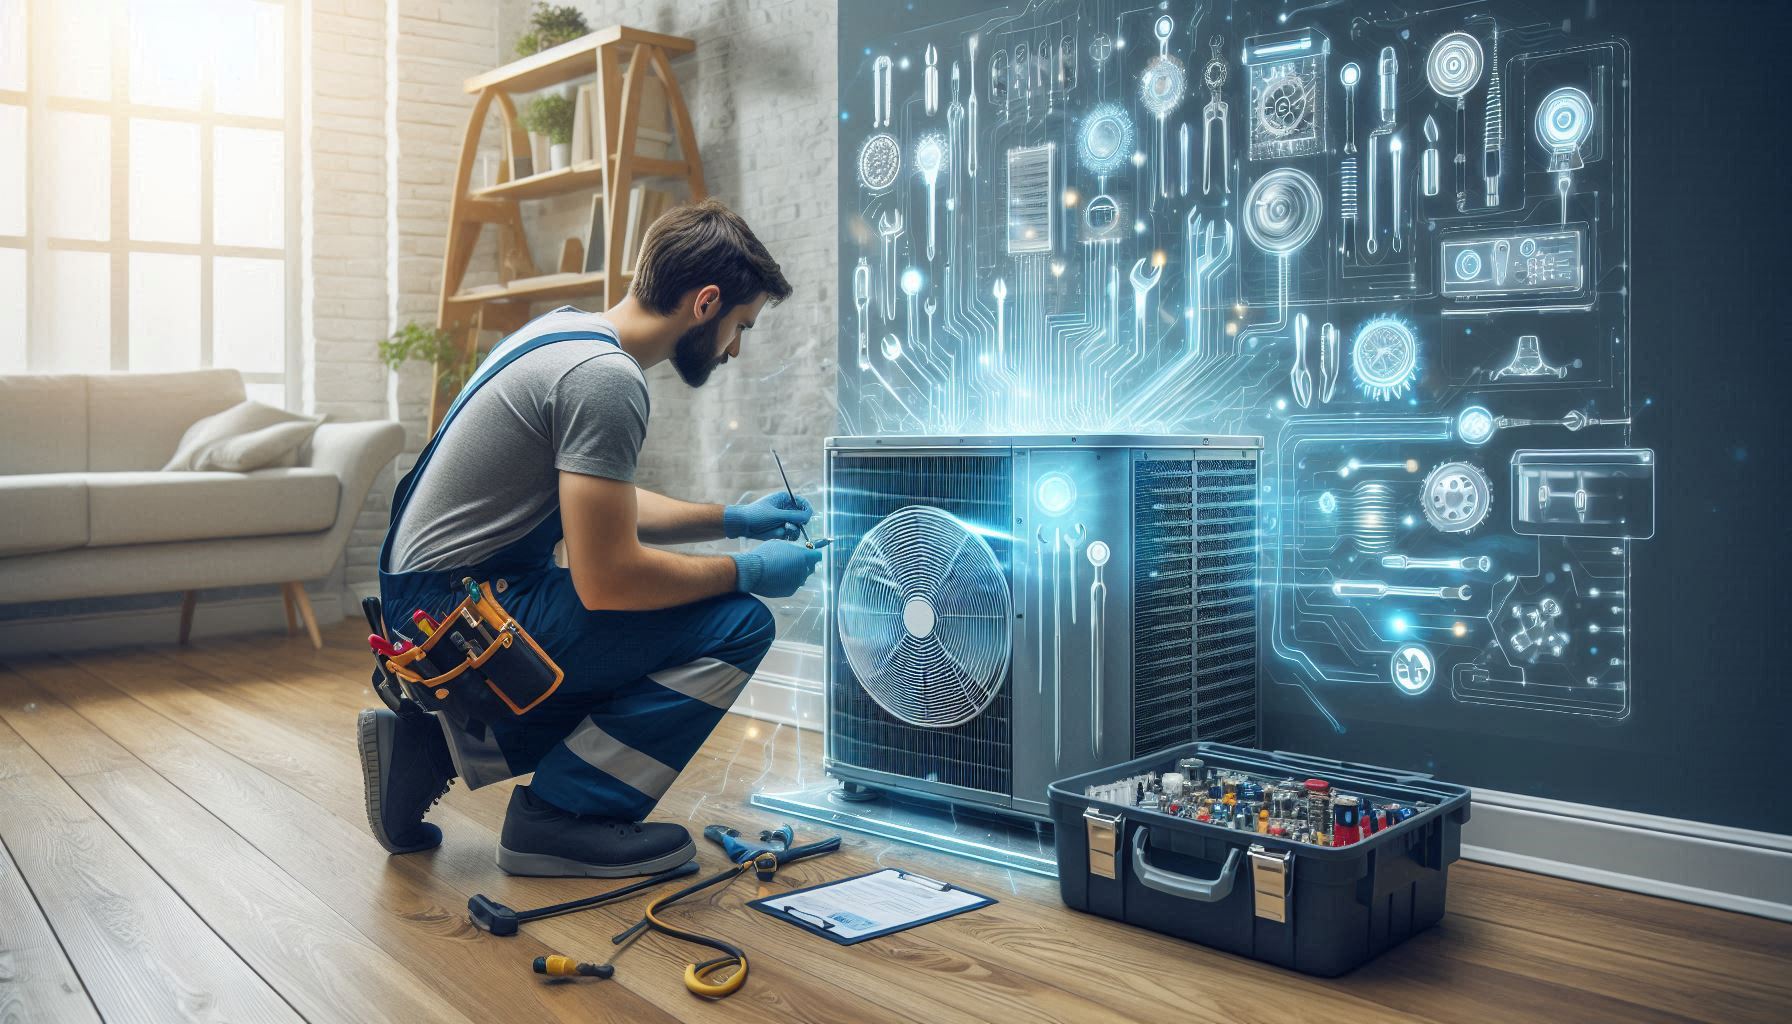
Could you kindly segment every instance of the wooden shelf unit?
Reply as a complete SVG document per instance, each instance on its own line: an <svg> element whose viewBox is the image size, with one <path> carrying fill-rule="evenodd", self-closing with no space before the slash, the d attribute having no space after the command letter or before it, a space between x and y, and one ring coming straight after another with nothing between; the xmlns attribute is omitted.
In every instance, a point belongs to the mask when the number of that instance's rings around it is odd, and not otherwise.
<svg viewBox="0 0 1792 1024"><path fill-rule="evenodd" d="M639 179L662 176L685 181L693 201L707 195L694 127L670 64L670 58L695 51L694 40L614 25L465 80L464 91L477 97L465 130L450 209L437 327L451 332L462 355L475 350L482 330L511 331L530 320L533 303L593 297L603 309L620 299L633 273L621 265L630 191ZM470 185L486 118L496 105L512 153L529 153L529 142L516 108L516 96L575 81L594 76L597 128L593 140L596 160L510 180L511 167L503 166L501 181L474 190ZM602 269L594 272L542 273L531 257L521 210L521 203L593 191L605 205ZM642 95L648 75L657 76L664 88L679 159L651 158L636 154ZM487 224L498 228L499 285L463 288L471 256ZM442 393L439 364L429 426L434 431L455 395Z"/></svg>

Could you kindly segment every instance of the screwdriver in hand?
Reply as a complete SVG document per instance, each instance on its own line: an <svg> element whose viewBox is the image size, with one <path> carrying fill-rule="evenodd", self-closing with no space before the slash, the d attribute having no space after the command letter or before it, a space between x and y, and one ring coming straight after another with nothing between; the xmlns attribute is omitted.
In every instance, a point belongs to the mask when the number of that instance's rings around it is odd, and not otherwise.
<svg viewBox="0 0 1792 1024"><path fill-rule="evenodd" d="M770 450L791 501L794 508L797 500L779 456L775 449ZM799 524L799 530L806 546L812 548L816 546L810 539L806 529L806 525Z"/></svg>

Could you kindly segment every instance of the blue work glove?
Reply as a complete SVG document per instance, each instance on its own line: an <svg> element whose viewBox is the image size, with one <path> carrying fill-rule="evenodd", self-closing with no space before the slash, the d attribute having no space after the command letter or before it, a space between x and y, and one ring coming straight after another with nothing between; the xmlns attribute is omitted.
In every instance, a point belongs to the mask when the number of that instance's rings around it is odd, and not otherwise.
<svg viewBox="0 0 1792 1024"><path fill-rule="evenodd" d="M736 562L737 590L765 597L787 597L799 590L823 557L823 551L787 541L771 540L761 544L751 551L735 553L730 556Z"/></svg>
<svg viewBox="0 0 1792 1024"><path fill-rule="evenodd" d="M729 538L745 538L761 540L792 539L799 535L799 527L808 523L814 514L813 506L806 499L793 496L787 492L773 492L750 503L725 506L723 513L724 535Z"/></svg>

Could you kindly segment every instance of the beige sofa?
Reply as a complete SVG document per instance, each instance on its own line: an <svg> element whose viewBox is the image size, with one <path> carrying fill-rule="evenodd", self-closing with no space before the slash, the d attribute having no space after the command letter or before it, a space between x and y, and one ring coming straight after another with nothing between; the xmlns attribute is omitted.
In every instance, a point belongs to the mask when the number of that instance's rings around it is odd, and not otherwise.
<svg viewBox="0 0 1792 1024"><path fill-rule="evenodd" d="M189 425L244 400L244 382L234 369L154 374L0 376L0 603L22 603L182 590L180 641L188 639L198 589L281 583L289 629L301 618L315 645L322 644L302 583L329 575L347 545L351 529L377 474L400 452L404 434L397 422L323 423L290 466L247 472L161 472Z"/></svg>

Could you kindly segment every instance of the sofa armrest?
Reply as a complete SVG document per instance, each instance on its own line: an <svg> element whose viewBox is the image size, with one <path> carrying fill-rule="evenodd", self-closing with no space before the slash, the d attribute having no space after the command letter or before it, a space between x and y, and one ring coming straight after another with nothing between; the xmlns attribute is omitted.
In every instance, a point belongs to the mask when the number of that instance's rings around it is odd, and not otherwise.
<svg viewBox="0 0 1792 1024"><path fill-rule="evenodd" d="M354 505L358 508L374 478L402 449L405 434L402 426L393 420L342 423L326 422L318 427L301 456L301 464L334 473L343 485L343 498L348 499L351 489L360 493Z"/></svg>
<svg viewBox="0 0 1792 1024"><path fill-rule="evenodd" d="M320 425L300 458L300 464L331 472L339 481L339 502L336 520L318 547L316 564L304 578L311 579L327 575L345 548L376 478L401 451L405 440L404 428L396 421L369 421L365 422L325 423Z"/></svg>

